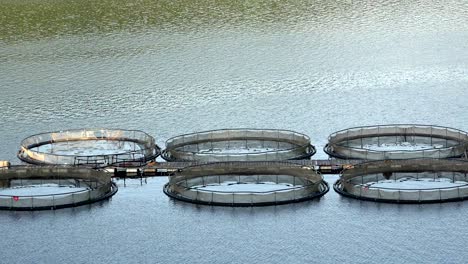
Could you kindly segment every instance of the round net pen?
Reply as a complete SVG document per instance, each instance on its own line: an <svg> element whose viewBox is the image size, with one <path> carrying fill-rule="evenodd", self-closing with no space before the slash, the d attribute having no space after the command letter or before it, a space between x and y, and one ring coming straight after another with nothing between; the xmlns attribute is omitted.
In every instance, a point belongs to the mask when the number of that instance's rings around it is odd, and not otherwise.
<svg viewBox="0 0 468 264"><path fill-rule="evenodd" d="M227 163L206 164L188 167L176 172L169 180L164 189L165 194L175 199L198 204L241 207L246 206L258 206L277 205L304 201L323 196L329 189L328 185L320 174L316 173L312 168L289 163L273 162L231 162Z"/></svg>
<svg viewBox="0 0 468 264"><path fill-rule="evenodd" d="M413 125L383 125L379 126L373 126L357 127L339 131L330 135L328 139L329 143L325 146L324 150L329 156L341 159L358 159L373 160L396 159L431 158L456 158L465 155L468 145L468 133L457 129L437 126Z"/></svg>
<svg viewBox="0 0 468 264"><path fill-rule="evenodd" d="M23 161L31 164L46 165L70 165L74 166L83 165L94 167L117 166L141 166L154 159L160 154L160 148L156 145L153 137L141 131L135 130L99 129L79 129L45 133L30 136L21 142L21 147L17 157Z"/></svg>
<svg viewBox="0 0 468 264"><path fill-rule="evenodd" d="M316 151L315 147L311 145L309 136L292 131L284 130L239 129L225 129L200 132L174 137L166 141L166 149L161 156L168 161L185 161L208 162L250 161L274 161L300 159L307 159L314 155Z"/></svg>
<svg viewBox="0 0 468 264"><path fill-rule="evenodd" d="M358 164L351 168L345 169L340 178L334 185L335 191L345 196L357 199L393 203L434 203L456 201L464 200L468 198L468 162L463 160L414 159L416 160L396 160L376 161Z"/></svg>
<svg viewBox="0 0 468 264"><path fill-rule="evenodd" d="M117 187L111 180L111 175L102 171L98 171L88 168L48 166L37 167L25 166L14 166L8 169L0 169L0 209L5 210L45 210L79 206L96 202L107 199L117 192Z"/></svg>

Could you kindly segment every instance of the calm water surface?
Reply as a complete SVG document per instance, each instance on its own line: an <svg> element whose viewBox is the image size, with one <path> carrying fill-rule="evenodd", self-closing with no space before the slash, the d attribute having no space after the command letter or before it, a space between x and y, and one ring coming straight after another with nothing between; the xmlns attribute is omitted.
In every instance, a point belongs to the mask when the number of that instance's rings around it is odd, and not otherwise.
<svg viewBox="0 0 468 264"><path fill-rule="evenodd" d="M86 127L105 127L139 129L154 135L161 146L170 136L202 130L232 127L280 128L290 129L309 134L319 150L325 145L327 136L334 131L353 126L393 123L418 123L444 125L468 131L468 1L269 1L263 0L243 1L59 0L0 0L0 159L19 163L15 156L20 140L38 132ZM332 191L319 201L265 208L224 208L192 205L170 200L162 192L164 178L154 178L142 183L136 181L118 182L120 189L111 201L77 208L42 212L0 212L0 255L5 263L334 263L465 263L467 258L466 243L468 203L454 203L416 206L375 204L342 198ZM338 176L326 176L326 181L334 182ZM327 158L321 150L316 158Z"/></svg>

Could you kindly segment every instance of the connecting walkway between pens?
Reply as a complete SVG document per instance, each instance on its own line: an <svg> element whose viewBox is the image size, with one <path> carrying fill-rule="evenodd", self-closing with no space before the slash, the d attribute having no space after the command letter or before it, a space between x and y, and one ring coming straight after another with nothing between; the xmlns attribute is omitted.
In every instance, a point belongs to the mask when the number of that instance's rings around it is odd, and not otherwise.
<svg viewBox="0 0 468 264"><path fill-rule="evenodd" d="M153 162L144 167L138 168L108 168L107 171L114 173L114 177L127 178L134 178L160 176L170 176L175 172L186 167L205 164L209 164L210 163L187 162ZM286 164L295 164L312 168L323 174L338 174L345 168L358 163L366 162L366 160L347 160L325 159L323 160L298 160L280 161ZM278 163L273 161L267 161L263 162L255 162L255 164L263 164L267 166L269 164ZM241 163L236 162L228 163L232 166L240 165Z"/></svg>

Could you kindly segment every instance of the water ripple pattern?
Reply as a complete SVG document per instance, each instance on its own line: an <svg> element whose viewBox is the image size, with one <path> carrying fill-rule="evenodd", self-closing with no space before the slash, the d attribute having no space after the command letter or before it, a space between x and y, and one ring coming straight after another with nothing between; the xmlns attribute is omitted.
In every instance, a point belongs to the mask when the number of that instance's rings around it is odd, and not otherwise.
<svg viewBox="0 0 468 264"><path fill-rule="evenodd" d="M86 127L105 127L143 130L156 137L157 144L163 146L166 139L179 134L223 128L246 127L289 129L310 135L312 144L321 150L332 132L349 127L390 123L415 123L439 125L468 130L468 2L459 0L435 1L365 0L332 1L258 0L245 1L175 0L0 0L0 159L18 163L15 155L22 138L41 132ZM51 247L65 244L60 223L79 231L93 233L92 224L110 227L102 242L119 241L118 235L133 237L121 224L138 218L147 220L135 224L134 242L145 247L148 238L164 237L167 244L155 244L143 253L166 262L191 262L195 259L223 263L214 253L225 252L224 262L263 262L266 254L273 254L271 262L308 262L312 247L329 256L323 262L375 261L380 263L411 262L464 262L467 253L456 251L465 239L446 225L434 225L435 221L461 227L464 220L459 215L464 206L446 208L426 207L416 208L377 206L346 201L331 192L317 204L258 211L200 210L169 202L163 194L158 193L164 183L157 181L143 192L127 189L119 193L110 203L89 211L38 217L0 215L0 224L10 230L5 238L16 240L14 230L28 232L34 225L51 224L57 232L32 234L28 241L42 241L42 237L54 237ZM7 259L28 262L70 262L70 259L47 259L38 252L31 258L18 252L30 242L19 245L13 242L6 245ZM188 231L190 244L203 243L214 248L190 253L180 250L189 244L176 239L168 230ZM133 252L122 248L112 259L98 258L100 262L119 262L119 258ZM149 197L156 211L130 206L144 202ZM395 245L389 254L368 245L387 244ZM240 246L237 235L264 245ZM346 259L336 249L367 248L367 252L350 251ZM92 249L74 253L77 258L99 255ZM294 254L286 255L277 252L279 244L286 245L283 249ZM187 218L200 224L186 229ZM87 228L79 225L74 219L90 222ZM320 151L315 158L327 158L326 154ZM409 241L407 237L420 238L419 243ZM166 250L172 251L171 256L162 256ZM318 222L317 228L311 229L311 222ZM261 236L256 232L268 232L269 236ZM258 223L270 220L268 227ZM352 228L344 230L349 220ZM242 257L232 252L246 252ZM100 253L109 251L97 246ZM432 244L426 244L429 233ZM350 220L358 215L360 220Z"/></svg>

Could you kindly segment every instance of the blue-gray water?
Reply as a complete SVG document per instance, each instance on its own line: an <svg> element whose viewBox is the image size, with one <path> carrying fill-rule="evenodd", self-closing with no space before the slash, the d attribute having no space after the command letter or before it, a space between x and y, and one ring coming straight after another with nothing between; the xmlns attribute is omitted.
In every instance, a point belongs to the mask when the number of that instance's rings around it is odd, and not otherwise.
<svg viewBox="0 0 468 264"><path fill-rule="evenodd" d="M0 0L0 159L19 163L15 156L20 140L34 133L81 127L105 127L139 129L154 135L161 146L171 136L194 131L232 127L278 128L291 129L308 134L319 150L325 145L327 136L336 130L354 126L393 123L416 123L444 125L468 131L468 1L269 1L265 0L243 1L122 1L118 0L86 1L45 0L29 1ZM154 178L142 184L138 181L119 182L119 192L110 201L80 208L41 212L0 212L0 262L9 263L354 263L466 263L467 202L428 205L390 205L344 199L331 190L322 200L292 205L260 208L228 208L197 206L171 200L161 192L166 179ZM325 176L329 183L335 182L338 176ZM316 158L326 158L320 150Z"/></svg>

